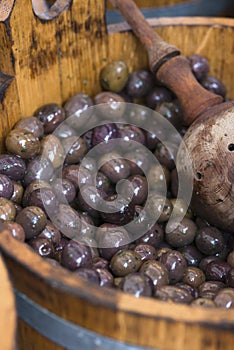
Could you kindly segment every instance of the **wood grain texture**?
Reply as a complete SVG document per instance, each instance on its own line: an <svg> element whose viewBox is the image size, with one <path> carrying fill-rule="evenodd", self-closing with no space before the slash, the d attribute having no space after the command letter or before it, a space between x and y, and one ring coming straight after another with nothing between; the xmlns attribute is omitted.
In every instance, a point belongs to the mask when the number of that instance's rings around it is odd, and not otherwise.
<svg viewBox="0 0 234 350"><path fill-rule="evenodd" d="M0 339L1 337L0 343L1 349L8 350L14 350L15 346L16 336L16 314L14 294L7 270L3 260L0 255Z"/></svg>
<svg viewBox="0 0 234 350"><path fill-rule="evenodd" d="M0 63L4 73L15 77L7 90L1 107L0 132L3 138L17 119L32 114L35 109L44 103L53 102L63 103L75 92L87 92L92 96L101 90L98 79L100 70L106 63L116 59L123 59L128 64L130 71L147 66L147 53L139 42L126 27L113 27L105 28L104 11L104 1L74 0L72 6L53 21L43 22L33 15L30 1L22 0L16 2L8 21L0 22ZM53 267L39 257L27 246L15 240L6 232L0 234L0 248L10 272L14 287L45 308L61 317L100 334L141 346L155 347L161 350L232 350L234 338L234 310L211 310L186 306L170 304L147 298L140 299L112 290L100 289L87 284L63 269ZM184 55L195 53L202 53L211 61L211 73L223 80L226 85L229 97L234 98L233 66L234 58L234 19L178 18L161 18L151 22L163 39L180 48ZM31 349L24 345L25 336L29 344L34 344L33 350L50 349L60 349L56 346L50 347L50 343L20 322L20 350Z"/></svg>
<svg viewBox="0 0 234 350"><path fill-rule="evenodd" d="M161 350L173 349L180 350L189 348L193 350L215 349L232 349L234 338L234 310L193 308L183 305L165 303L149 298L143 298L139 299L117 291L105 289L100 289L74 277L72 273L62 268L53 267L38 256L26 245L17 241L6 232L2 232L0 238L0 246L16 288L27 295L34 301L48 310L65 319L95 332L120 341L125 341L140 346L154 347ZM29 344L36 340L39 341L34 346L34 350L44 349L49 349L50 342L46 343L45 337L40 341L40 336L34 337L35 331L30 332L28 326L20 322L20 350L25 348L25 344ZM60 350L60 346L51 348ZM24 344L24 338L27 334L27 337Z"/></svg>

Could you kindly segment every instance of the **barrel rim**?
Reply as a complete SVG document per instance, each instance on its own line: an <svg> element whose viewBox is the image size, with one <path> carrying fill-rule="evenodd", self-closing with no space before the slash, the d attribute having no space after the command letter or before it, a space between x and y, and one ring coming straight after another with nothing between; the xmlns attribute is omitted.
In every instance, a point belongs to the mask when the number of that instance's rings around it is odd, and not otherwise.
<svg viewBox="0 0 234 350"><path fill-rule="evenodd" d="M104 306L111 309L145 318L161 319L176 322L183 322L187 324L197 324L209 327L221 329L234 329L234 310L230 309L215 309L208 309L200 307L192 307L188 305L179 304L160 301L149 297L140 297L141 303L135 296L126 294L118 290L110 289L103 287L97 288L97 285L91 285L80 278L75 279L71 272L59 266L54 266L38 255L28 246L24 242L19 242L6 230L1 233L0 240L0 245L3 257L7 257L13 260L22 267L30 270L30 273L54 290L64 293L68 293L74 297L78 297L93 305Z"/></svg>
<svg viewBox="0 0 234 350"><path fill-rule="evenodd" d="M186 26L193 27L191 26L223 27L229 27L234 28L234 18L220 17L205 17L199 16L189 17L183 16L181 17L169 17L151 18L147 20L151 26L155 28L159 27L176 26L182 26L180 27ZM130 27L125 21L120 23L114 24L109 24L107 27L108 34L112 34L124 32L131 31Z"/></svg>

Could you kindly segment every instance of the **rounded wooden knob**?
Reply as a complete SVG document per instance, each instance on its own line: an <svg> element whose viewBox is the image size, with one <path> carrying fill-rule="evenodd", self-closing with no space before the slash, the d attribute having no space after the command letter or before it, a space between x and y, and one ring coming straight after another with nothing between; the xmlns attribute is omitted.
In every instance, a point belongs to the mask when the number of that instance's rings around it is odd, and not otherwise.
<svg viewBox="0 0 234 350"><path fill-rule="evenodd" d="M229 101L210 108L199 118L191 125L185 135L184 140L191 158L193 166L194 184L192 201L191 204L196 214L201 217L206 219L209 223L218 227L223 230L234 232L234 212L233 208L234 202L234 131L234 101Z"/></svg>

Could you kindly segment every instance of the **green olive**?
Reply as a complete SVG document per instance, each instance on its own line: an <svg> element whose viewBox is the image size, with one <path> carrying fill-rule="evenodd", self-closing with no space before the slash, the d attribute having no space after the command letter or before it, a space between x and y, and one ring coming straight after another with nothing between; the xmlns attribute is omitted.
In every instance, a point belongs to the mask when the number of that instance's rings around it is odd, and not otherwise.
<svg viewBox="0 0 234 350"><path fill-rule="evenodd" d="M127 65L122 61L113 61L105 66L101 71L100 74L100 82L103 89L106 90L114 92L120 92L124 87L128 79L129 72L128 69Z"/></svg>

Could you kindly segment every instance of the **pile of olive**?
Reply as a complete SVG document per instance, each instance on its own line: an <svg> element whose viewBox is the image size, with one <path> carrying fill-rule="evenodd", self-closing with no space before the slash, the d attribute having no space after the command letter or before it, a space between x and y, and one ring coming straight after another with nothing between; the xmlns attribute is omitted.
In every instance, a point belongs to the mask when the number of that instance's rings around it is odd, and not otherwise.
<svg viewBox="0 0 234 350"><path fill-rule="evenodd" d="M50 263L69 269L74 275L101 286L118 289L136 296L153 297L160 300L210 307L230 308L234 306L234 236L211 226L186 207L182 198L177 200L178 180L175 162L176 150L166 148L164 143L160 141L163 137L160 127L154 132L149 132L137 125L143 125L148 111L157 111L173 125L182 137L186 129L183 125L183 115L176 97L166 88L157 84L151 73L146 68L131 72L123 61L115 61L106 65L100 72L100 84L103 90L93 97L83 93L74 95L62 106L52 103L43 106L35 111L33 115L20 120L5 138L6 153L0 156L0 217L15 238L25 242ZM188 59L195 76L205 88L226 98L226 90L221 81L209 75L209 64L205 57L192 54ZM158 219L142 235L134 236L134 231L141 226L144 216L158 214ZM164 229L174 208L184 216L179 225L174 227L172 220L169 232ZM125 157L118 157L110 142L119 138L120 149L125 152ZM132 102L139 105L138 110L127 110L118 102ZM104 198L111 211L98 210L96 204ZM144 146L159 161L159 165L153 165L144 150ZM88 153L100 144L99 161ZM161 191L164 181L167 185L167 199L163 198ZM128 113L129 124L121 122L121 115ZM120 192L127 195L121 199L116 191L117 183ZM144 208L150 188L148 211ZM92 172L96 169L97 175L93 184ZM96 113L92 113L92 106L99 106ZM128 225L134 219L139 219L134 226ZM131 191L131 201L124 200ZM62 178L56 177L59 172ZM128 178L128 182L120 181ZM76 136L82 130L81 136Z"/></svg>

